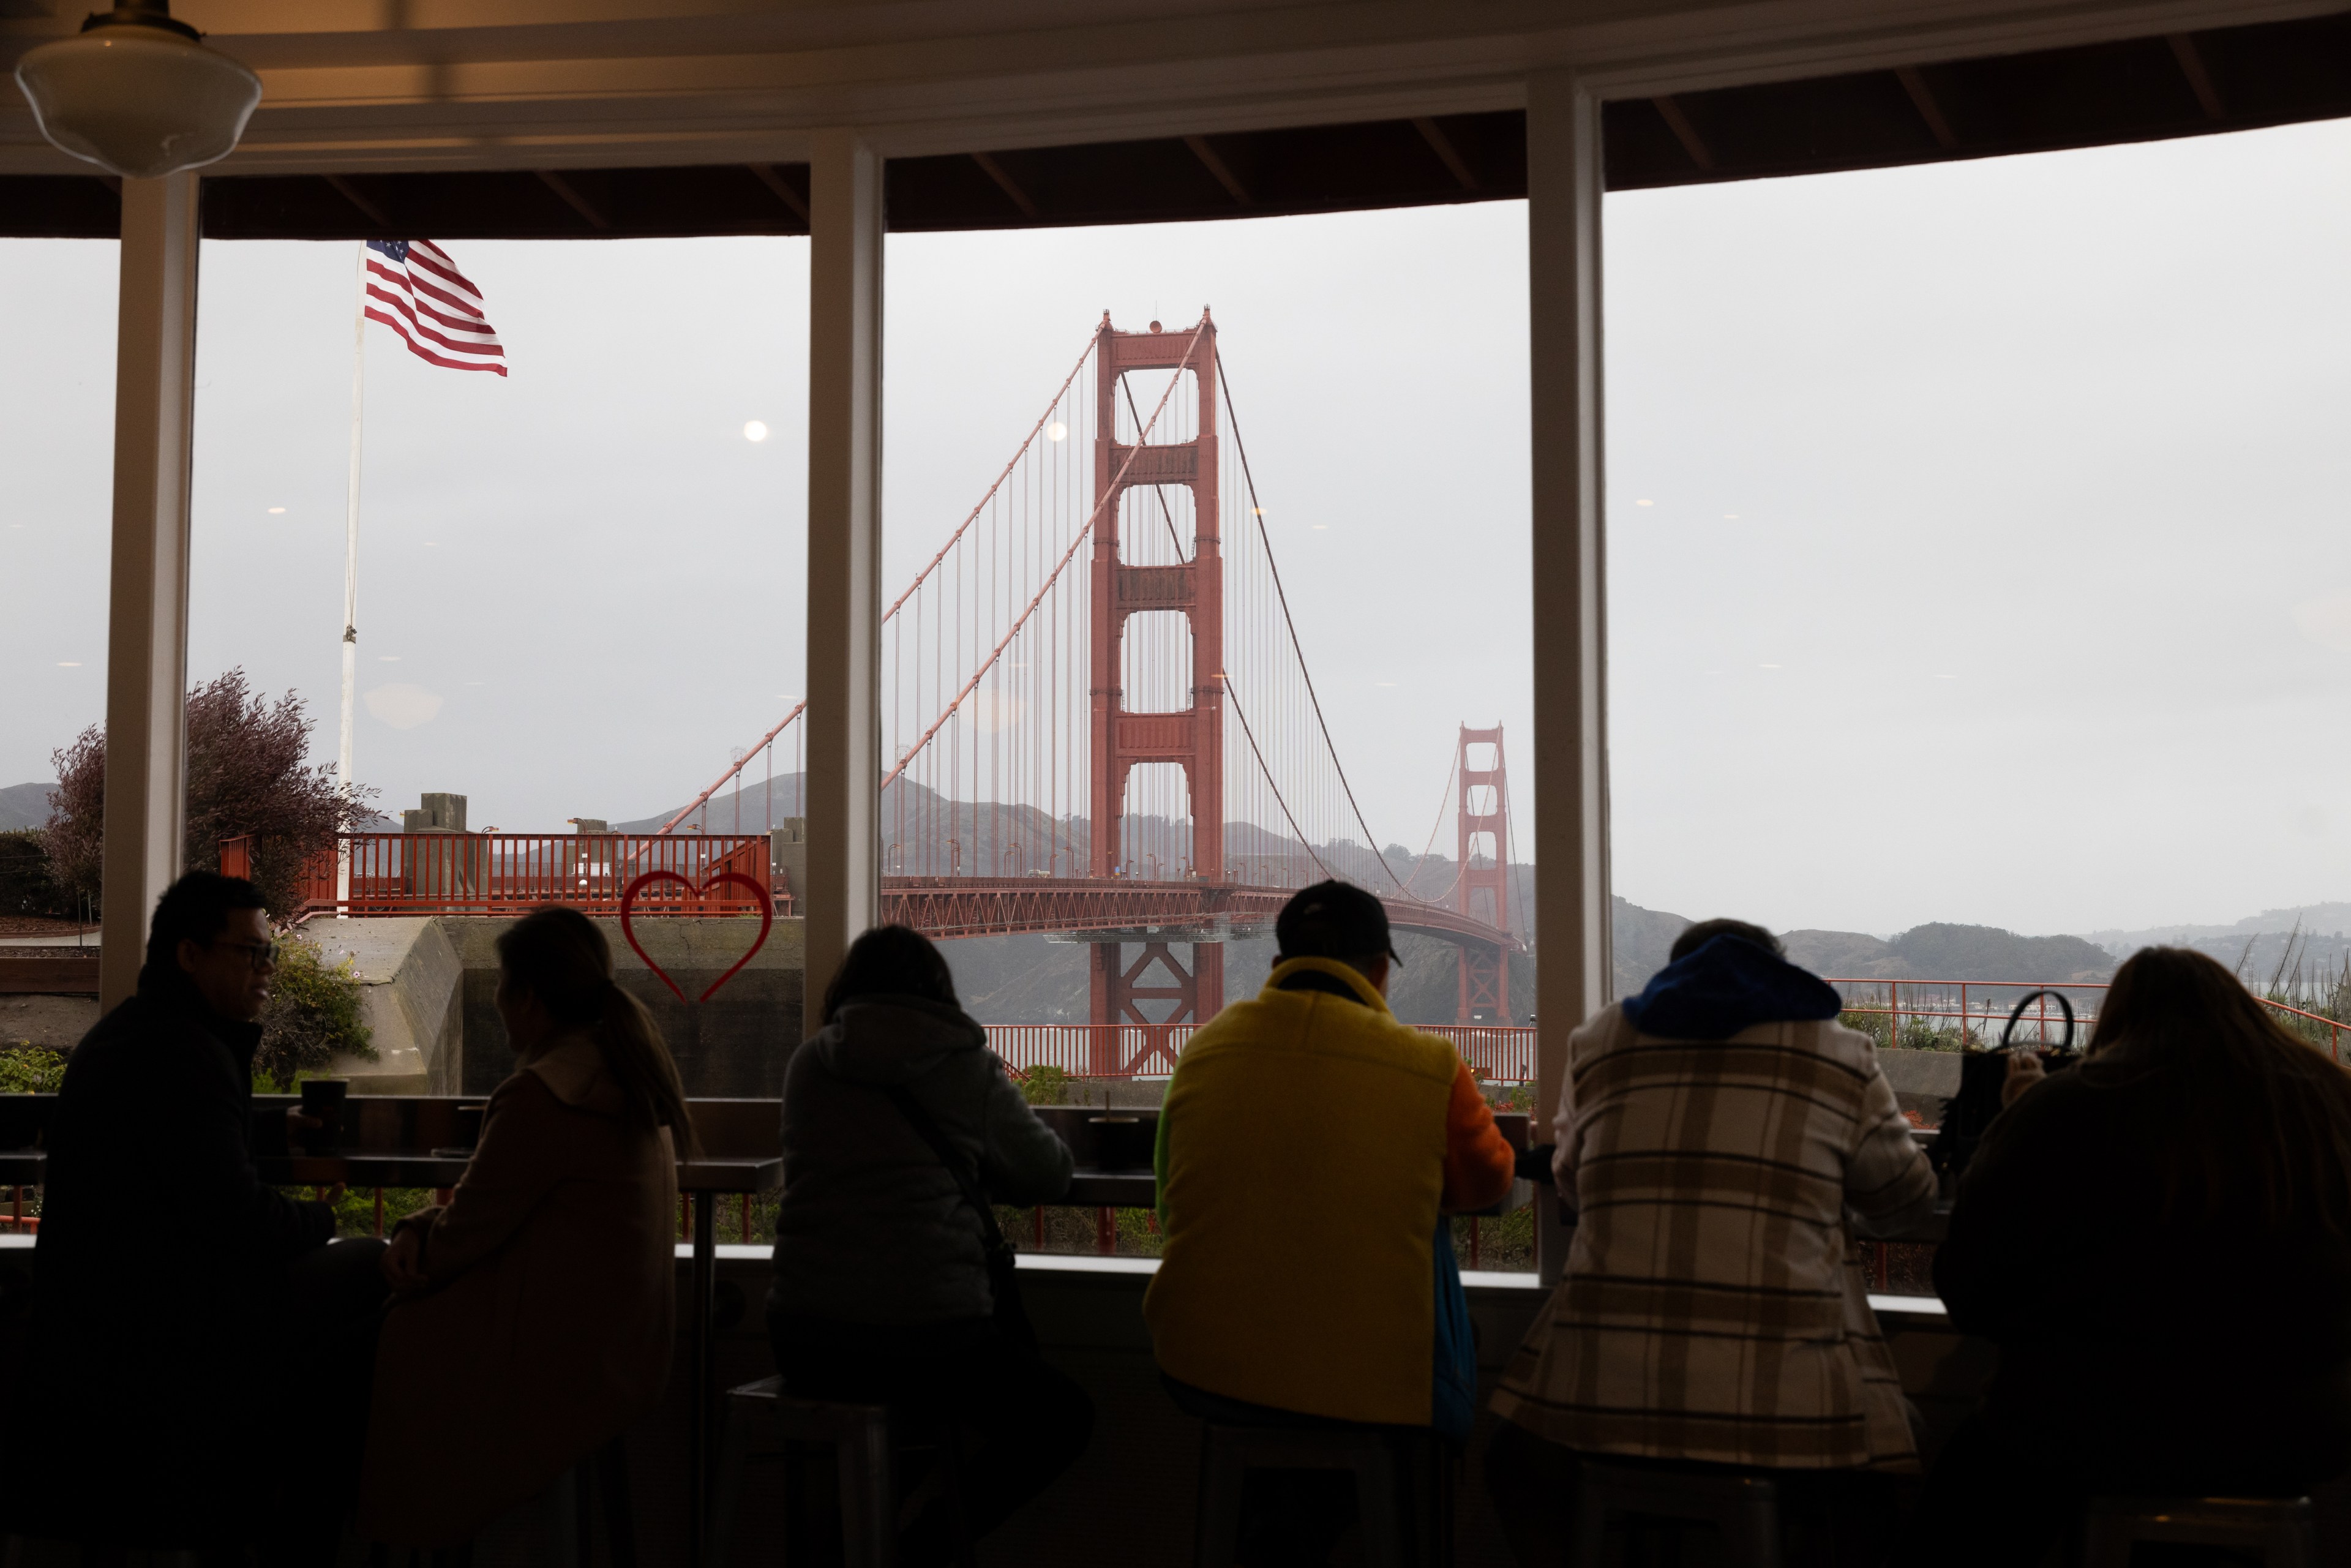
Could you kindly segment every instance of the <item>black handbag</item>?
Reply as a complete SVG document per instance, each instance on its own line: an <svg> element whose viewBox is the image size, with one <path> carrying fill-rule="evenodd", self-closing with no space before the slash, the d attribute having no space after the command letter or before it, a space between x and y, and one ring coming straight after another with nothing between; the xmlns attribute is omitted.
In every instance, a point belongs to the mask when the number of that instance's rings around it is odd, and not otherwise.
<svg viewBox="0 0 2351 1568"><path fill-rule="evenodd" d="M2014 1045L2013 1035L2028 1006L2044 995L2057 1002L2065 1021L2063 1040L2053 1052L2043 1051L2046 1069L2053 1071L2068 1067L2080 1059L2074 1046L2076 1021L2069 1000L2059 991L2042 989L2027 993L2014 1007L1995 1050L1967 1052L1963 1057L1959 1092L1944 1107L1942 1122L1932 1145L1929 1161L1938 1173L1957 1179L1971 1160L1978 1145L2004 1106L2002 1097L2011 1057L2016 1050L2040 1048Z"/></svg>
<svg viewBox="0 0 2351 1568"><path fill-rule="evenodd" d="M994 1329L1000 1342L1022 1351L1036 1351L1038 1339L1022 1301L1017 1275L1016 1251L1003 1233L974 1173L969 1175L933 1118L904 1088L894 1086L885 1091L901 1113L939 1159L956 1184L963 1201L976 1212L982 1227L984 1253L992 1299Z"/></svg>

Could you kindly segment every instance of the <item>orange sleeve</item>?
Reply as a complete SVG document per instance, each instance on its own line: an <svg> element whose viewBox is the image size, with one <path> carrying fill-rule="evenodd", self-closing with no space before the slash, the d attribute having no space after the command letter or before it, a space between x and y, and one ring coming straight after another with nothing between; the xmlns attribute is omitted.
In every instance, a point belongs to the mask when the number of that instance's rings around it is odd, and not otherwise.
<svg viewBox="0 0 2351 1568"><path fill-rule="evenodd" d="M1458 1063L1453 1082L1447 1108L1441 1207L1449 1213L1481 1209L1502 1200L1515 1176L1515 1152L1501 1134L1468 1064Z"/></svg>

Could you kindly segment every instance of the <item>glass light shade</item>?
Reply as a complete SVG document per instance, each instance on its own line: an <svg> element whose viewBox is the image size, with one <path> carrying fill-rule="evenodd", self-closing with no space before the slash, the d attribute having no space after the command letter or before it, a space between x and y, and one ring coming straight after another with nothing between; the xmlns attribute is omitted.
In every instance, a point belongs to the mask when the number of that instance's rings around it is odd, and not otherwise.
<svg viewBox="0 0 2351 1568"><path fill-rule="evenodd" d="M153 178L216 162L234 149L262 93L261 82L245 65L162 26L100 26L79 36L38 46L22 57L16 74L45 137L58 149L128 178Z"/></svg>

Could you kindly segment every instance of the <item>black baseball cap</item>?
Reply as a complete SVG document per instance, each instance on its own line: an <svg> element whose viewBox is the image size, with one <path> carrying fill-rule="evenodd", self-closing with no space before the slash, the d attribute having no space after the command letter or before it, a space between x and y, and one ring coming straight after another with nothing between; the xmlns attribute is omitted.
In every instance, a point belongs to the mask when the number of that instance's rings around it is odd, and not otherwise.
<svg viewBox="0 0 2351 1568"><path fill-rule="evenodd" d="M1293 896L1280 912L1275 928L1280 958L1312 956L1343 959L1384 952L1395 962L1402 962L1393 948L1387 915L1377 898L1361 887L1333 879L1307 887Z"/></svg>

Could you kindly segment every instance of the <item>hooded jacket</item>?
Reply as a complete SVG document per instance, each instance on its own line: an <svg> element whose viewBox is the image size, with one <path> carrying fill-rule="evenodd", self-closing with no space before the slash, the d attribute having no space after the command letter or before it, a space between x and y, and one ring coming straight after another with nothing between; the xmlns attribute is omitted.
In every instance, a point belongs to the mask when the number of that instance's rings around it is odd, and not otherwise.
<svg viewBox="0 0 2351 1568"><path fill-rule="evenodd" d="M1557 1111L1555 1171L1562 1200L1579 1213L1562 1281L1507 1365L1491 1408L1549 1441L1583 1451L1754 1467L1916 1469L1916 1452L1896 1370L1852 1258L1854 1237L1896 1235L1932 1210L1937 1183L1865 1035L1839 1027L1834 989L1761 947L1726 934L1662 970L1641 996L1604 1009L1569 1038L1566 1086Z"/></svg>
<svg viewBox="0 0 2351 1568"><path fill-rule="evenodd" d="M784 1075L781 1141L784 1169L768 1305L770 1313L881 1326L917 1326L988 1318L993 1310L979 1218L963 1201L955 1178L888 1095L902 1087L925 1110L995 1202L1021 1205L1052 1202L1066 1193L1074 1164L1070 1149L1036 1116L987 1045L985 1030L956 1008L902 996L853 998L795 1052Z"/></svg>
<svg viewBox="0 0 2351 1568"><path fill-rule="evenodd" d="M23 1448L7 1484L12 1527L53 1517L78 1530L101 1518L120 1540L183 1545L233 1536L250 1488L248 1446L265 1412L266 1369L285 1333L280 1300L284 1265L331 1239L333 1217L325 1204L292 1200L261 1181L252 1161L252 1064L261 1029L215 1016L182 972L148 966L134 997L104 1016L74 1049L46 1134L48 1161L35 1266L32 1343L41 1347L16 1430L42 1436Z"/></svg>

